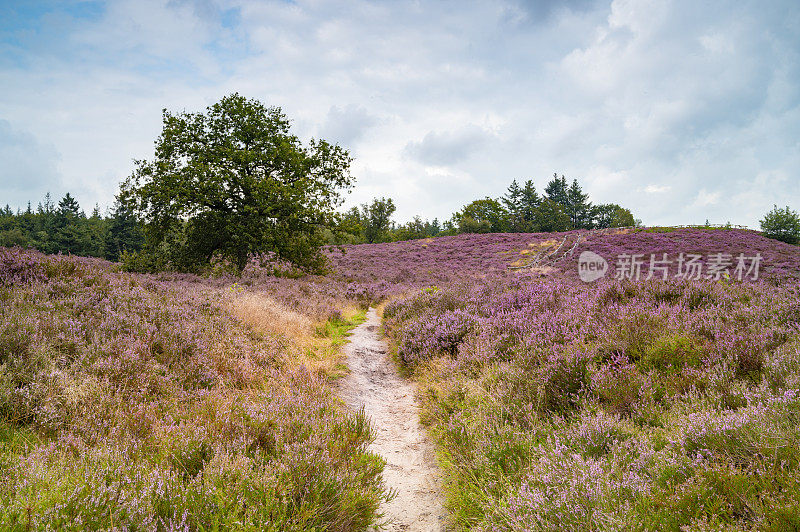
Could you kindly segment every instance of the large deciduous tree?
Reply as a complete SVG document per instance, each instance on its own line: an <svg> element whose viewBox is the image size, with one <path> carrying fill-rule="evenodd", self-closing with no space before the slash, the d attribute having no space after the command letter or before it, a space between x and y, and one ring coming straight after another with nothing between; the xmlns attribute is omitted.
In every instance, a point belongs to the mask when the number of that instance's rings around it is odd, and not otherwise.
<svg viewBox="0 0 800 532"><path fill-rule="evenodd" d="M622 207L616 204L611 203L607 204L602 204L592 207L595 228L602 229L616 227L627 227L635 225L635 221L632 214L629 210Z"/></svg>
<svg viewBox="0 0 800 532"><path fill-rule="evenodd" d="M323 239L322 229L331 224L335 207L341 203L340 193L353 185L349 169L352 160L345 149L322 140L312 140L305 145L290 130L290 122L279 108L265 106L256 100L233 94L208 107L205 113L163 113L163 130L157 140L154 160L137 161L134 173L123 185L121 197L127 198L134 212L145 222L146 244L142 252L145 268L167 267L182 270L196 270L216 258L227 259L241 271L252 254L270 253L310 271L324 269L325 260L320 250Z"/></svg>

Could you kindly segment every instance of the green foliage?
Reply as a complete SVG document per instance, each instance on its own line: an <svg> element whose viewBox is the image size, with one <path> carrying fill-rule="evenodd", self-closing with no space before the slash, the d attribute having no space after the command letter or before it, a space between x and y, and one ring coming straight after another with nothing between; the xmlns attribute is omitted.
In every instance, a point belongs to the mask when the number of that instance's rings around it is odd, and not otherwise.
<svg viewBox="0 0 800 532"><path fill-rule="evenodd" d="M423 220L420 216L415 216L411 221L398 227L394 231L393 240L397 241L406 240L412 240L426 238L438 235L442 231L438 219L434 218L433 221Z"/></svg>
<svg viewBox="0 0 800 532"><path fill-rule="evenodd" d="M611 220L611 227L632 227L641 225L641 220L636 220L630 210L628 209L617 206Z"/></svg>
<svg viewBox="0 0 800 532"><path fill-rule="evenodd" d="M564 176L554 175L545 188L543 197L539 195L532 181L527 179L522 187L515 179L509 186L505 195L497 200L486 198L474 201L455 214L450 222L446 223L443 234L465 233L514 232L558 232L576 229L586 229L634 226L638 224L630 211L616 204L593 205L576 179L570 185Z"/></svg>
<svg viewBox="0 0 800 532"><path fill-rule="evenodd" d="M455 215L455 219L461 233L480 233L501 232L505 230L508 212L499 201L487 197L472 202L463 208L460 212Z"/></svg>
<svg viewBox="0 0 800 532"><path fill-rule="evenodd" d="M571 222L569 216L565 213L562 205L547 198L541 202L539 207L534 213L533 224L537 231L542 232L554 232L567 231L571 229Z"/></svg>
<svg viewBox="0 0 800 532"><path fill-rule="evenodd" d="M521 188L514 179L508 189L507 194L501 199L508 212L508 229L512 232L531 232L536 231L534 219L536 211L539 207L542 200L531 180L527 180Z"/></svg>
<svg viewBox="0 0 800 532"><path fill-rule="evenodd" d="M46 253L57 253L106 258L113 261L117 261L122 250L134 252L140 249L143 241L139 222L132 212L121 210L118 203L110 214L102 216L99 207L94 208L91 215L87 217L74 197L68 193L61 199L56 207L48 193L35 211L29 204L26 210L14 213L8 206L0 211L0 246L9 247L17 246L34 248Z"/></svg>
<svg viewBox="0 0 800 532"><path fill-rule="evenodd" d="M140 250L144 242L144 236L141 225L133 212L130 210L125 202L118 199L115 204L112 213L105 242L106 258L114 261L119 260L121 254L133 252Z"/></svg>
<svg viewBox="0 0 800 532"><path fill-rule="evenodd" d="M624 208L616 204L610 204L603 204L595 206L593 210L594 220L594 226L598 228L631 227L637 225L630 210Z"/></svg>
<svg viewBox="0 0 800 532"><path fill-rule="evenodd" d="M323 229L333 225L334 208L341 203L340 190L351 187L349 167L352 160L345 149L322 140L311 140L306 147L290 131L290 123L280 109L233 94L207 108L206 113L163 113L163 131L157 140L154 160L137 161L137 169L123 185L121 197L128 208L144 220L146 241L142 252L151 264L184 271L198 270L216 258L228 260L242 271L251 255L270 252L309 271L322 271L326 261L319 248L324 241Z"/></svg>
<svg viewBox="0 0 800 532"><path fill-rule="evenodd" d="M682 335L669 335L658 338L650 345L644 349L639 362L644 369L655 369L660 371L677 373L687 366L696 366L700 364L703 354L702 348L695 339Z"/></svg>
<svg viewBox="0 0 800 532"><path fill-rule="evenodd" d="M798 244L800 241L800 217L797 212L792 210L787 206L784 208L778 208L776 204L773 209L760 221L762 232L767 237L791 244Z"/></svg>
<svg viewBox="0 0 800 532"><path fill-rule="evenodd" d="M437 218L430 221L417 216L405 224L397 225L390 219L396 208L391 198L374 198L370 204L363 204L360 210L357 206L351 208L344 213L337 213L335 226L326 234L326 243L336 245L367 243L390 242L420 239L436 236L442 233L442 228Z"/></svg>
<svg viewBox="0 0 800 532"><path fill-rule="evenodd" d="M546 198L563 206L569 205L569 195L568 197L569 186L566 179L563 175L560 177L554 172L552 181L549 181L545 189Z"/></svg>
<svg viewBox="0 0 800 532"><path fill-rule="evenodd" d="M595 214L592 204L588 200L588 194L585 194L575 178L570 186L565 177L554 174L553 179L550 181L545 189L547 199L561 207L569 219L569 224L571 229L589 229L593 228L595 224L594 220Z"/></svg>
<svg viewBox="0 0 800 532"><path fill-rule="evenodd" d="M0 246L7 247L13 247L15 246L24 247L28 246L28 239L21 229L17 227L11 229L0 231Z"/></svg>
<svg viewBox="0 0 800 532"><path fill-rule="evenodd" d="M366 321L366 312L362 310L347 318L341 315L335 315L318 327L316 331L317 335L321 337L330 339L333 346L340 346L345 344L349 335L351 330L355 327Z"/></svg>
<svg viewBox="0 0 800 532"><path fill-rule="evenodd" d="M392 198L374 198L371 203L362 205L361 210L361 224L365 238L367 243L372 243L385 241L392 224L391 218L396 209Z"/></svg>
<svg viewBox="0 0 800 532"><path fill-rule="evenodd" d="M343 214L337 213L335 227L330 229L330 234L328 238L328 243L333 244L354 244L364 242L364 226L362 222L361 212L358 207L353 207Z"/></svg>
<svg viewBox="0 0 800 532"><path fill-rule="evenodd" d="M583 192L575 178L567 191L567 203L564 207L565 211L569 216L572 227L576 229L590 229L594 227L594 213L592 204L588 201L589 195Z"/></svg>

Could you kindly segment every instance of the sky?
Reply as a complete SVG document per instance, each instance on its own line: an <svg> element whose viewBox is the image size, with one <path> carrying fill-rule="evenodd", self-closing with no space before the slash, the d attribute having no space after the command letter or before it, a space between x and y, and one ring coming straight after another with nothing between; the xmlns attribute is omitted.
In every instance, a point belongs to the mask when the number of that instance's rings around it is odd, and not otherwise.
<svg viewBox="0 0 800 532"><path fill-rule="evenodd" d="M416 215L443 220L475 198L502 196L511 181L532 179L540 192L554 172L579 181L595 203L619 203L648 225L728 222L755 227L772 205L800 207L800 2L791 1L593 0L541 1L244 1L228 0L0 1L0 204L18 207L38 203L48 190L57 199L70 191L87 211L111 205L120 182L132 172L136 160L152 158L163 110L197 112L234 92L283 109L301 139L323 138L349 148L356 185L346 197L345 208L378 197L393 197L400 223Z"/></svg>

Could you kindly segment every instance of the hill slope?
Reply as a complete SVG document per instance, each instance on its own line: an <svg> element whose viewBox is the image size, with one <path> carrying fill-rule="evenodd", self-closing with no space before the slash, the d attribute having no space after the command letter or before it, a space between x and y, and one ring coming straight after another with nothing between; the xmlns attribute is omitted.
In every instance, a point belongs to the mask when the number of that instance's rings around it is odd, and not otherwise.
<svg viewBox="0 0 800 532"><path fill-rule="evenodd" d="M447 253L448 248L475 249L484 263L430 257L427 250L406 242L376 259L383 267L369 273L389 277L401 268L432 270L453 281L412 291L385 307L385 325L401 363L421 386L422 416L438 446L446 476L447 503L457 530L792 530L800 526L800 429L795 421L800 410L800 287L797 281L800 249L768 240L753 232L691 229L662 233L583 234L462 237L441 241L437 253ZM700 279L675 278L677 263L666 278L615 280L613 274L591 284L578 281L576 259L582 251L594 251L615 265L617 255L703 255L704 268ZM759 280L742 282L720 275L718 280L705 278L716 253L764 257ZM543 266L513 270L502 266L522 262L543 245L557 247L575 252ZM408 261L397 251L411 248Z"/></svg>
<svg viewBox="0 0 800 532"><path fill-rule="evenodd" d="M666 252L674 262L670 273L675 273L679 253L702 255L704 264L712 254L722 253L736 257L741 253L750 258L758 253L762 256L761 272L764 277L780 280L800 277L800 247L765 238L755 231L732 229L678 229L660 232L636 229L615 231L574 231L563 233L470 234L381 244L364 244L345 247L343 252L335 248L329 251L335 275L356 282L382 282L404 286L429 286L469 278L482 278L488 275L506 274L510 268L528 263L538 254L555 254L544 262L557 272L577 279L577 259L582 251L593 251L604 257L613 267L618 256L624 254L642 254L647 261L652 254L659 258ZM523 268L516 273L524 275L532 272ZM534 273L551 275L555 272L547 270Z"/></svg>

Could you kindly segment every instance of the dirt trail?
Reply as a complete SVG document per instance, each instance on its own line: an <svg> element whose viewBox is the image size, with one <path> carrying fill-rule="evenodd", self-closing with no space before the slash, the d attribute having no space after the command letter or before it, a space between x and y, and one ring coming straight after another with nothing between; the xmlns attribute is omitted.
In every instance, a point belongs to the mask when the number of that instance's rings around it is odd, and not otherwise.
<svg viewBox="0 0 800 532"><path fill-rule="evenodd" d="M396 498L380 507L389 531L444 531L444 511L441 500L441 487L433 450L419 421L418 406L415 400L413 385L401 378L389 357L387 344L378 337L380 320L374 309L369 309L366 322L354 329L349 343L345 346L346 362L352 372L342 381L341 396L347 405L354 409L364 408L378 434L370 450L382 456L387 462L383 475L386 486L397 494Z"/></svg>

